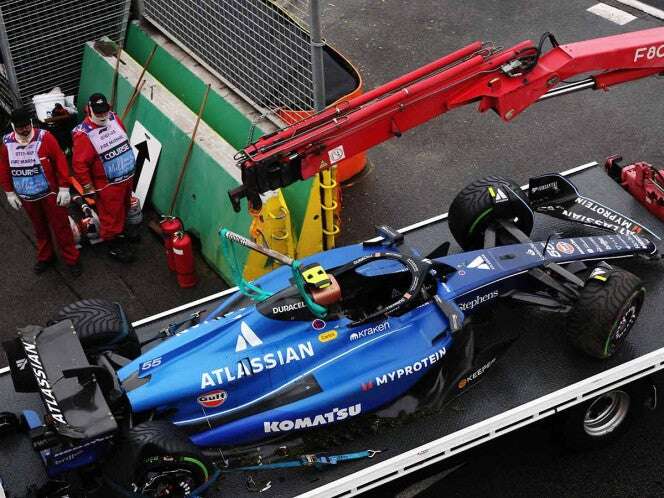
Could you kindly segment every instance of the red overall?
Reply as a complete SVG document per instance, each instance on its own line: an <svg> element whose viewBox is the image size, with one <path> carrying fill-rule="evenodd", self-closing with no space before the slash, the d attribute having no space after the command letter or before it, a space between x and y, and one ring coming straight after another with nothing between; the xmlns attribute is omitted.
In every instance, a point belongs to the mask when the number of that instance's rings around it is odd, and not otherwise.
<svg viewBox="0 0 664 498"><path fill-rule="evenodd" d="M76 178L83 185L92 185L97 192L97 206L101 226L100 237L106 241L114 239L124 231L125 221L130 204L133 185L133 173L134 159L123 124L115 113L109 111L109 125L100 128L88 117L73 130L73 148L72 167ZM106 129L115 134L105 142L96 138L96 134L103 133ZM117 158L124 158L120 162L118 170ZM109 174L114 175L109 179Z"/></svg>
<svg viewBox="0 0 664 498"><path fill-rule="evenodd" d="M66 265L75 265L79 258L79 252L75 246L66 208L56 205L56 196L59 188L69 187L69 178L67 161L54 136L46 130L34 129L34 136L29 145L21 146L17 141L13 132L4 136L0 154L0 184L5 192L15 191L21 199L24 210L32 221L37 243L37 259L41 262L51 261L55 255L49 227L53 230L53 235ZM29 168L37 173L33 176L42 182L43 188L31 191L23 182L26 176L21 176L21 170L25 170L26 166L20 163L21 157L14 153L10 154L9 147L20 154L22 150L29 150L31 144L37 148L35 159Z"/></svg>

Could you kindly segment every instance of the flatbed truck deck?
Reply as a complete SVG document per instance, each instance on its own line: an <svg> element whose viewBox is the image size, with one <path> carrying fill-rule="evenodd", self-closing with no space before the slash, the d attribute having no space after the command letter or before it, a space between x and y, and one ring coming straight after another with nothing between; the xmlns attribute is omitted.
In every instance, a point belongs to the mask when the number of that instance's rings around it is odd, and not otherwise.
<svg viewBox="0 0 664 498"><path fill-rule="evenodd" d="M643 279L647 292L644 308L624 347L607 361L589 359L568 345L565 339L564 321L538 311L525 313L517 320L513 314L503 317L498 311L491 326L508 327L520 334L520 338L494 365L477 371L464 394L456 398L435 413L412 417L406 423L386 424L377 431L367 431L346 444L332 448L320 448L334 454L370 449L383 450L372 458L337 464L320 471L308 468L226 473L209 496L254 496L246 487L249 475L257 482L271 482L270 488L262 492L263 496L336 497L355 495L463 452L505 434L548 417L609 390L650 375L664 368L664 330L662 326L664 295L664 262L632 258L617 261L618 265L633 272ZM664 224L656 219L609 178L598 163L589 163L562 173L571 178L583 195L595 199L641 223L660 236L664 236ZM0 463L0 473L11 496L21 496L27 485L46 481L38 457L31 449L27 438L16 435L5 440ZM197 311L203 317L235 290L231 289L133 323L141 340L152 337L169 324L183 320ZM410 246L425 254L446 240L452 242L452 251L459 251L450 235L444 214L400 230ZM38 395L16 394L5 369L0 371L0 398L10 410L34 409L42 412ZM591 229L537 215L533 240L544 240L553 232L578 235L594 233ZM657 241L660 252L664 249L664 242Z"/></svg>

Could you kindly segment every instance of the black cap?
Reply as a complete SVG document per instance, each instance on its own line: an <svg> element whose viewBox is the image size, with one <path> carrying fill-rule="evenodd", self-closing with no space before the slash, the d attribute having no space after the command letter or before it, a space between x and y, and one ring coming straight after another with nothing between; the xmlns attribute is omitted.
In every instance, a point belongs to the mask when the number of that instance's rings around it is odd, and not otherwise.
<svg viewBox="0 0 664 498"><path fill-rule="evenodd" d="M110 111L110 106L104 94L99 93L95 93L90 96L88 103L94 113L104 113Z"/></svg>
<svg viewBox="0 0 664 498"><path fill-rule="evenodd" d="M10 119L11 123L16 127L21 127L26 125L31 124L32 114L27 108L24 107L15 109L11 112Z"/></svg>

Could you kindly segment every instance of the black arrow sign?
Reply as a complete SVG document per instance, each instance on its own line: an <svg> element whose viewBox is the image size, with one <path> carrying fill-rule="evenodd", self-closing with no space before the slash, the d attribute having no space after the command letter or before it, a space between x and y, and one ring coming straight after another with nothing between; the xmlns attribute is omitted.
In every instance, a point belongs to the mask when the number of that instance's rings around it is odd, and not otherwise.
<svg viewBox="0 0 664 498"><path fill-rule="evenodd" d="M141 171L145 161L150 161L148 146L148 140L147 136L145 140L135 145L138 152L135 162L134 185L134 190L139 180Z"/></svg>

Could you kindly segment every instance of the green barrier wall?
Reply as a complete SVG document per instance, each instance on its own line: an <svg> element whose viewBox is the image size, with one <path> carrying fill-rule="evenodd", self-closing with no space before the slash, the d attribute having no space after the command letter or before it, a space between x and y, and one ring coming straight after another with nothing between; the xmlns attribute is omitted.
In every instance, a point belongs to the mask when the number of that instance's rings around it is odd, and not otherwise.
<svg viewBox="0 0 664 498"><path fill-rule="evenodd" d="M187 170L180 191L174 213L182 219L186 229L200 240L203 256L227 281L232 282L230 267L223 257L217 231L222 226L246 235L251 219L245 209L240 213L235 213L230 206L227 195L227 190L237 185L236 180L229 175L219 163L197 144L194 144ZM137 119L163 144L153 183L150 200L159 212L164 213L168 211L179 173L190 139L169 117L164 110L141 94L136 101L125 122L130 132ZM90 94L100 91L110 96L114 68L90 46L86 44L84 53L78 103L82 108ZM124 77L118 77L116 109L124 109L134 88ZM241 250L237 252L243 259L247 253Z"/></svg>
<svg viewBox="0 0 664 498"><path fill-rule="evenodd" d="M186 228L200 240L203 256L227 281L232 282L229 263L224 260L218 238L218 229L222 226L246 235L251 222L245 204L242 213L233 212L226 191L238 185L237 181L226 172L217 158L211 156L196 143L191 154L186 175L181 188L174 213L182 219ZM168 112L146 97L145 88L125 121L130 134L135 121L139 120L163 145L149 200L160 213L167 213L190 138L169 117ZM158 47L150 64L149 73L163 85L191 111L197 114L207 85L199 77L165 49ZM209 94L202 120L238 151L245 146L251 133L255 139L265 134L259 126L252 127L251 121L213 88ZM78 100L81 111L90 94L100 91L110 97L113 67L91 47L86 44ZM295 233L299 234L305 214L311 184L311 180L297 183L285 189L283 193L290 211ZM131 23L127 33L125 50L141 66L146 62L156 42L137 23ZM123 110L134 89L122 75L118 80L116 109ZM240 264L244 265L246 250L239 248Z"/></svg>
<svg viewBox="0 0 664 498"><path fill-rule="evenodd" d="M150 63L149 72L167 88L193 112L197 114L204 94L206 85L189 69L165 49L158 47ZM203 116L203 120L230 144L238 150L246 147L250 134L254 140L264 135L264 131L257 125L252 129L252 123L249 119L214 90L211 89ZM299 182L283 190L284 197L290 210L294 229L297 234L301 230L312 180ZM138 23L132 21L127 32L125 50L142 66L146 63L156 43L149 34L142 29Z"/></svg>

